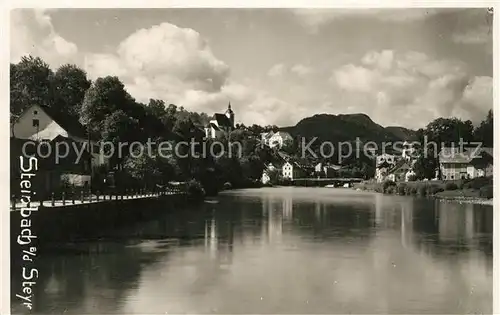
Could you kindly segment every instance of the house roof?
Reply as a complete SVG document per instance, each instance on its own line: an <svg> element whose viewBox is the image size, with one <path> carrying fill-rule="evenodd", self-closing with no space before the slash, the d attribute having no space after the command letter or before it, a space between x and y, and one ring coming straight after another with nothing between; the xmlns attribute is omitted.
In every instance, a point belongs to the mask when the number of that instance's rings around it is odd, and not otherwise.
<svg viewBox="0 0 500 315"><path fill-rule="evenodd" d="M216 130L220 130L218 126L217 125L213 123L209 123L209 127L210 127Z"/></svg>
<svg viewBox="0 0 500 315"><path fill-rule="evenodd" d="M38 105L44 112L62 128L68 132L68 135L79 138L86 139L88 134L85 127L79 122L77 118L53 109L47 106Z"/></svg>
<svg viewBox="0 0 500 315"><path fill-rule="evenodd" d="M388 173L392 173L400 169L405 166L408 168L411 168L411 165L405 160L401 160L397 162L392 168L388 170Z"/></svg>
<svg viewBox="0 0 500 315"><path fill-rule="evenodd" d="M486 154L493 157L493 148L487 147L477 149L475 148L465 148L461 151L459 147L445 147L441 149L439 155L440 163L470 163L473 159L478 158Z"/></svg>
<svg viewBox="0 0 500 315"><path fill-rule="evenodd" d="M271 132L261 133L261 137L265 139L267 139L271 138L274 134L274 132L273 131L269 131Z"/></svg>
<svg viewBox="0 0 500 315"><path fill-rule="evenodd" d="M274 136L278 136L282 138L283 139L293 139L291 135L289 133L281 131L279 131L271 135Z"/></svg>
<svg viewBox="0 0 500 315"><path fill-rule="evenodd" d="M226 115L218 113L215 113L214 115L214 119L216 120L219 127L232 127L231 121L229 119Z"/></svg>

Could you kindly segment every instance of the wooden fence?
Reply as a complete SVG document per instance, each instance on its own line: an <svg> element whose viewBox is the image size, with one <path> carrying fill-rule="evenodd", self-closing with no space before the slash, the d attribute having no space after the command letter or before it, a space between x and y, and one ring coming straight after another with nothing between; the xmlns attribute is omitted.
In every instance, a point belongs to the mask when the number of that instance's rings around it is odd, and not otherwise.
<svg viewBox="0 0 500 315"><path fill-rule="evenodd" d="M115 200L126 200L146 198L153 198L168 195L179 195L186 194L184 187L173 187L167 187L159 189L148 190L144 189L125 189L121 190L111 189L102 192L99 191L93 192L89 189L73 189L56 193L54 192L49 196L34 198L37 195L31 196L30 203L22 202L21 196L11 195L11 210L21 209L21 207L40 206L51 207L101 202Z"/></svg>

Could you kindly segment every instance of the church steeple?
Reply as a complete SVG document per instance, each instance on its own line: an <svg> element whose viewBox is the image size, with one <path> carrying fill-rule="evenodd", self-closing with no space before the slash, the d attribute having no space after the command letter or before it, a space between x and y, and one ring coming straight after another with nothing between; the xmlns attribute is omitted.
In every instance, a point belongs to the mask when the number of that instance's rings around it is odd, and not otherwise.
<svg viewBox="0 0 500 315"><path fill-rule="evenodd" d="M233 111L232 110L230 100L228 106L228 107L225 113L225 114L229 119L231 122L232 127L234 128L234 116L235 116Z"/></svg>

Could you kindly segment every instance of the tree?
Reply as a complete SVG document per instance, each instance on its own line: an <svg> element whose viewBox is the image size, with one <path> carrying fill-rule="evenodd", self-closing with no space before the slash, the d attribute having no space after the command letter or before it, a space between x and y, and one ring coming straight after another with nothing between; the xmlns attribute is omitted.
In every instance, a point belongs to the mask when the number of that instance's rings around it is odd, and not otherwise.
<svg viewBox="0 0 500 315"><path fill-rule="evenodd" d="M433 121L427 125L425 130L424 135L428 137L428 141L433 141L437 143L439 150L442 145L448 146L453 143L457 147L461 140L467 142L471 142L473 139L473 131L474 129L471 120L463 121L457 118L438 118Z"/></svg>
<svg viewBox="0 0 500 315"><path fill-rule="evenodd" d="M104 78L98 78L90 88L86 91L80 113L80 120L85 125L94 133L100 133L103 129L106 118L116 111L121 110L128 115L134 105L136 105L132 97L125 91L123 83L116 77L109 76Z"/></svg>
<svg viewBox="0 0 500 315"><path fill-rule="evenodd" d="M91 87L91 81L87 79L87 75L86 72L75 65L67 64L62 66L56 71L51 80L53 93L53 108L61 112L64 112L77 118L79 115L86 91Z"/></svg>
<svg viewBox="0 0 500 315"><path fill-rule="evenodd" d="M474 131L474 137L475 141L480 142L481 142L483 146L488 147L492 147L493 145L493 133L494 129L493 120L493 112L491 108L488 112L487 116Z"/></svg>
<svg viewBox="0 0 500 315"><path fill-rule="evenodd" d="M38 105L47 106L51 104L52 95L51 90L51 78L53 73L48 64L38 57L29 56L23 57L19 63L10 65L10 106L11 120L17 117L27 108L32 105Z"/></svg>
<svg viewBox="0 0 500 315"><path fill-rule="evenodd" d="M433 179L436 175L436 171L439 166L439 162L437 156L434 151L434 149L429 147L427 153L428 154L424 154L424 149L422 149L414 165L414 170L416 178L421 180L424 179Z"/></svg>

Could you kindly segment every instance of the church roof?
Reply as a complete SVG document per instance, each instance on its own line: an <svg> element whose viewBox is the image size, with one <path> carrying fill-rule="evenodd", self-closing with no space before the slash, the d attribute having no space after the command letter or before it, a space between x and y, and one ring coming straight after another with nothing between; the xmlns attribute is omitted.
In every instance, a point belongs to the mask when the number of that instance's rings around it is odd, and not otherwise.
<svg viewBox="0 0 500 315"><path fill-rule="evenodd" d="M218 113L216 113L214 114L214 118L219 126L220 127L232 127L231 121L229 119L226 115Z"/></svg>

